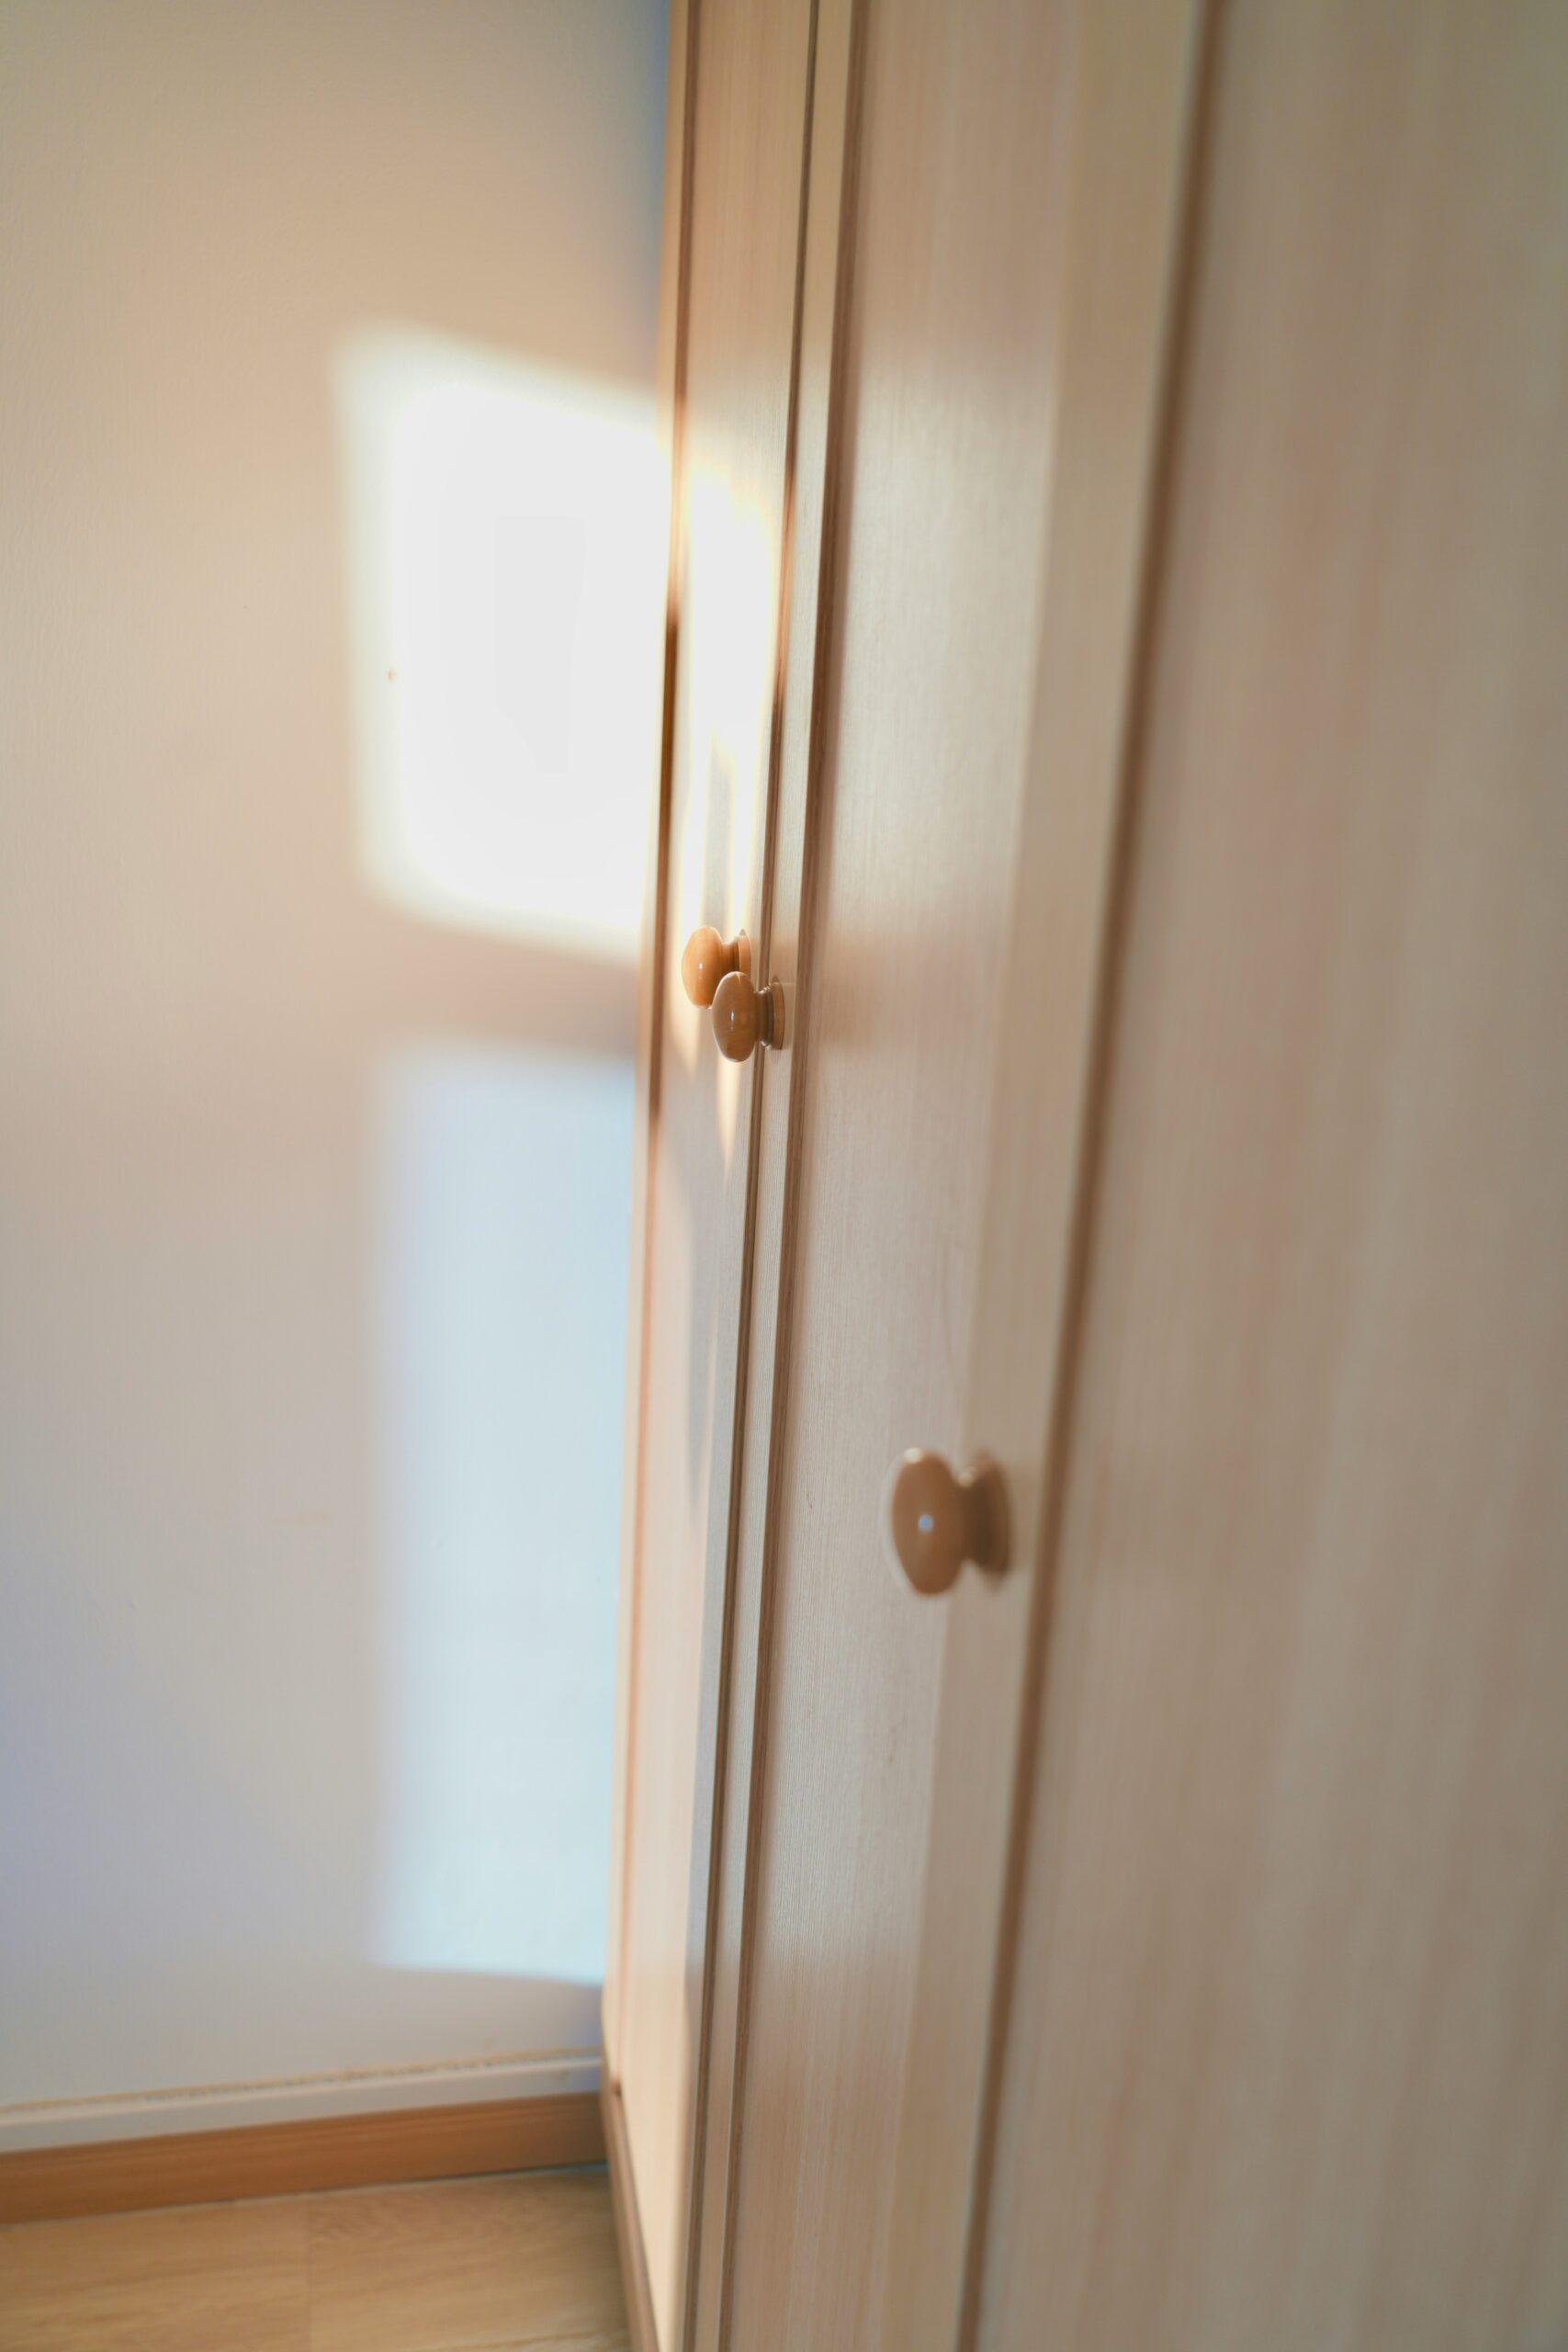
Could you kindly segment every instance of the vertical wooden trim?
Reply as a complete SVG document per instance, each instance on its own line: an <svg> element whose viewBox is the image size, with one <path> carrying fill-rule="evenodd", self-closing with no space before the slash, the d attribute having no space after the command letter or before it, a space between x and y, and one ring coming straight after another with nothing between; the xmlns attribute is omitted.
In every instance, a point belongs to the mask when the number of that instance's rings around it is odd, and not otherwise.
<svg viewBox="0 0 1568 2352"><path fill-rule="evenodd" d="M733 1686L735 1561L748 1421L768 1353L758 1353L751 1334L758 1280L754 1242L765 1057L751 1068L738 1309L730 1461L722 1554L708 1560L697 1695L696 1782L691 1792L691 1871L685 1892L687 1981L696 1981L698 2006L690 2109L679 2120L678 2153L687 2202L674 2287L673 2316L660 2309L663 2324L682 2341L690 2333L706 2137L704 2130L713 1978L711 1929L716 1878L717 1823L723 1818L728 1744L725 1730ZM637 1790L628 1781L639 1700L642 1598L640 1564L648 1478L642 1417L649 1347L648 1304L660 1102L660 1065L672 854L671 846L682 508L679 464L675 472L660 838L660 878L651 960L657 1002L650 1036L647 1167L637 1306L641 1328L631 1347L631 1374L637 1390L636 1420L628 1418L628 1447L637 1446L636 1498L623 1543L622 1708L619 1720L616 1947L620 1972L605 2024L611 2078L619 2088L627 1974L624 1945L635 1867ZM781 492L780 561L772 651L773 699L763 799L757 939L764 947L772 926L779 840L782 715L792 635L803 248L813 135L818 0L784 0L772 23L805 68L798 130L796 197L779 225L795 230ZM685 429L687 316L694 248L704 233L694 217L694 128L704 68L698 18L689 4L684 29L686 100L678 334L677 458ZM793 1055L773 1082L787 1084ZM653 2201L654 2187L644 2180L645 2200ZM788 202L787 175L777 191ZM671 232L666 218L667 271Z"/></svg>
<svg viewBox="0 0 1568 2352"><path fill-rule="evenodd" d="M745 1811L727 1838L727 1816L716 1821L705 2016L710 2038L705 2083L704 2127L724 2155L710 2217L706 2167L688 2322L692 2352L720 2352L730 2342L734 2232L757 1898L757 1862L764 1787L777 1510L787 1425L795 1221L800 1190L805 1083L810 1048L810 973L829 706L836 690L833 616L845 392L844 343L852 274L863 17L862 0L821 0L812 57L812 140L807 152L796 343L800 459L793 490L794 559L789 587L789 641L812 649L784 678L774 719L781 806L798 811L799 863L781 889L774 869L774 908L794 917L783 963L770 926L770 962L795 982L797 1023L788 1058L782 1177L772 1227L753 1240L759 1263L772 1277L772 1316L760 1323L755 1343L769 1355L766 1444L746 1449L751 1484L762 1483L754 1565L738 1555L733 1583L750 1578L755 1645L734 1663L731 1704L725 1718L726 1797L744 1792ZM728 1967L732 2008L720 2065L713 2042L716 1971Z"/></svg>
<svg viewBox="0 0 1568 2352"><path fill-rule="evenodd" d="M695 2327L707 2139L706 2125L735 1634L737 1568L750 1391L752 1310L757 1266L757 1216L766 1056L759 1052L751 1060L743 1219L744 1252L739 1312L724 1568L711 1746L715 1770L704 1826L707 1865L702 1880L701 1950L703 1954L696 2065L693 2107L686 2240L682 2293L682 2342L690 2346ZM818 6L810 0L796 240L796 255L781 504L781 537L763 836L759 954L761 979L769 976L781 793L780 786L785 676L788 663L795 535L795 503L802 324L816 87Z"/></svg>
<svg viewBox="0 0 1568 2352"><path fill-rule="evenodd" d="M599 2097L627 2318L631 2352L660 2352L657 2336L622 2101L618 2090L606 2079L600 2089Z"/></svg>
<svg viewBox="0 0 1568 2352"><path fill-rule="evenodd" d="M781 543L764 827L759 949L762 978L767 977L775 888L775 865L780 820L784 719L793 610L793 585L797 519L796 474L799 435L803 324L807 282L813 149L818 107L818 0L810 0L806 84L807 100L802 129L795 277L781 521ZM761 1086L753 1093L754 1114L761 1112Z"/></svg>
<svg viewBox="0 0 1568 2352"><path fill-rule="evenodd" d="M1017 1988L1015 1965L1024 1869L1040 1758L1044 1690L1067 1460L1069 1455L1126 924L1126 903L1137 785L1146 738L1150 673L1168 539L1170 495L1201 227L1220 0L1186 0L1179 50L1186 61L1179 106L1173 110L1168 187L1168 257L1148 384L1146 482L1127 658L1123 719L1118 731L1114 799L1065 1276L1042 1481L1037 1554L1029 1606L1019 1728L1008 1822L1006 1860L972 2179L956 2352L976 2352L1009 2026Z"/></svg>
<svg viewBox="0 0 1568 2352"><path fill-rule="evenodd" d="M669 879L669 843L683 541L681 493L687 341L699 0L671 0L669 10L659 341L656 372L660 435L668 468L670 490L664 659L657 779L646 868L637 1026L635 1099L641 1111L635 1126L627 1301L627 1328L610 1876L603 2021L607 2075L619 2080L625 1974L621 1960L636 1804L630 1763L635 1750L642 1507L643 1417L647 1371L649 1241L654 1210L656 1133L660 1102Z"/></svg>

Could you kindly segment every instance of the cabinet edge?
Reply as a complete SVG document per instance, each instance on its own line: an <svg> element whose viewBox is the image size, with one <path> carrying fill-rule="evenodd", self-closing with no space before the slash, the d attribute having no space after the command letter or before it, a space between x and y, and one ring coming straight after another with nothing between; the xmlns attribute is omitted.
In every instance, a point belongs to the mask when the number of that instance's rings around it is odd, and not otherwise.
<svg viewBox="0 0 1568 2352"><path fill-rule="evenodd" d="M615 2225L620 2260L631 2352L659 2352L624 2109L618 2088L606 2077L598 2093L611 2188Z"/></svg>

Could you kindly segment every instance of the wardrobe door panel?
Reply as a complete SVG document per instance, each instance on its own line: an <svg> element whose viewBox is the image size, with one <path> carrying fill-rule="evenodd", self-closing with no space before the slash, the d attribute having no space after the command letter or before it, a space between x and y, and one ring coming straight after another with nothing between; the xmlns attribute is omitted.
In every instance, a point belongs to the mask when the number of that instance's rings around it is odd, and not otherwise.
<svg viewBox="0 0 1568 2352"><path fill-rule="evenodd" d="M685 24L694 52L678 285L679 332L671 717L645 1192L647 1221L638 1407L621 1741L619 1933L608 2034L658 2342L670 2352L681 2342L698 2071L719 1654L730 1514L737 1383L749 1261L751 1102L761 1063L737 1065L718 1054L708 1011L689 1001L682 980L682 946L697 926L760 937L773 707L810 21L809 0L760 0L745 7L692 5Z"/></svg>
<svg viewBox="0 0 1568 2352"><path fill-rule="evenodd" d="M799 1035L810 874L815 870L823 729L832 634L832 524L841 471L842 318L853 222L845 197L855 149L854 0L816 0L812 108L801 282L784 658L778 709L773 858L766 933L768 971L794 993L795 1034L785 1053L767 1064L758 1106L752 1286L733 1544L732 1589L720 1718L698 2153L690 2352L723 2352L728 2212L741 2101L746 1997L748 1864L765 1726L767 1600L783 1375L790 1352L790 1270L796 1231L800 1129L793 1115L807 1067Z"/></svg>
<svg viewBox="0 0 1568 2352"><path fill-rule="evenodd" d="M979 2342L990 2352L1378 2352L1568 2343L1568 13L1552 6L1235 0L1220 13L1128 899L1014 1987Z"/></svg>
<svg viewBox="0 0 1568 2352"><path fill-rule="evenodd" d="M872 2L863 12L855 232L850 280L829 692L795 1047L799 1177L789 1352L764 1577L765 1682L756 1754L725 2334L750 2352L818 2345L950 2347L960 2324L971 2177L1000 1911L1033 1537L1094 1012L1186 91L1188 8ZM999 1579L966 1569L952 1592L921 1598L889 1559L882 1510L890 1469L915 1444L963 1464L976 1448L999 1451L1013 1508L1015 1565ZM1099 522L1068 550L1055 545L1056 429L1069 390ZM1065 323L1098 287L1092 259L1127 265L1126 290L1082 331L1100 371L1070 385ZM1083 143L1110 116L1110 163L1077 258ZM1043 961L1036 947L1047 875L1063 920ZM1119 36L1108 90L1099 27Z"/></svg>

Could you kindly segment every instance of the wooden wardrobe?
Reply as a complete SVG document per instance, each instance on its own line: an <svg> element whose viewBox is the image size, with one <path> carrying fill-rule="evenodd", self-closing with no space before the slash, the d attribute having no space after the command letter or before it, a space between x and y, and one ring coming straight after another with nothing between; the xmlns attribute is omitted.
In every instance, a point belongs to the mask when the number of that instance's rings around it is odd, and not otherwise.
<svg viewBox="0 0 1568 2352"><path fill-rule="evenodd" d="M673 0L660 367L673 485L666 690L644 987L605 2108L638 2352L1555 2352L1568 2344L1568 7L1520 0ZM912 1583L889 1545L889 1484L908 1448L938 1454L899 1492Z"/></svg>

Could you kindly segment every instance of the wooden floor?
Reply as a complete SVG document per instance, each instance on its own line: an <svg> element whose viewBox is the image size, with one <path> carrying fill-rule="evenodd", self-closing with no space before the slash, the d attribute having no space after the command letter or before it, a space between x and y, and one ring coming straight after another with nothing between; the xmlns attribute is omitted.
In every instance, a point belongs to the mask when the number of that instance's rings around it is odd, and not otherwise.
<svg viewBox="0 0 1568 2352"><path fill-rule="evenodd" d="M516 2352L546 2345L559 2352L625 2352L627 2340L607 2177L595 2168L170 2210L0 2228L0 2352Z"/></svg>

